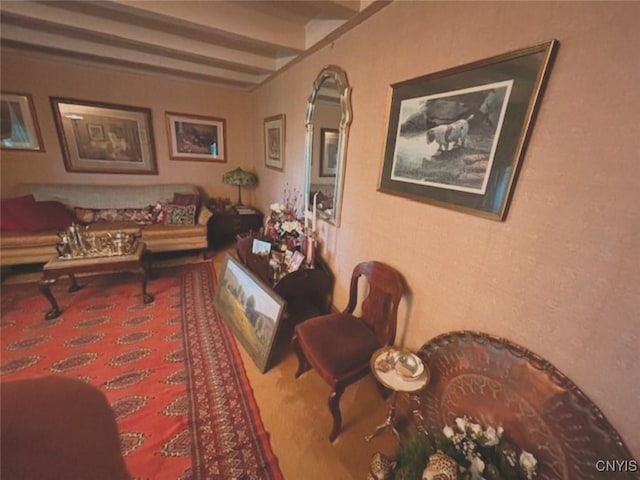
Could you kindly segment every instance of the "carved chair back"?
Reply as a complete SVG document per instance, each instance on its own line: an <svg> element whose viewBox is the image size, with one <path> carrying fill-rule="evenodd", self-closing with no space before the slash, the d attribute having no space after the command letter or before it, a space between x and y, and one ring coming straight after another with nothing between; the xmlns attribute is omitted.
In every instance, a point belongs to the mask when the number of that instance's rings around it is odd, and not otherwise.
<svg viewBox="0 0 640 480"><path fill-rule="evenodd" d="M360 277L365 277L368 283L368 289L360 307L361 311L359 318L373 330L380 345L388 345L394 342L396 331L398 307L400 301L406 290L406 285L403 277L397 270L383 263L375 261L359 263L354 269L351 280L349 302L344 312L353 314L358 303L358 285Z"/></svg>

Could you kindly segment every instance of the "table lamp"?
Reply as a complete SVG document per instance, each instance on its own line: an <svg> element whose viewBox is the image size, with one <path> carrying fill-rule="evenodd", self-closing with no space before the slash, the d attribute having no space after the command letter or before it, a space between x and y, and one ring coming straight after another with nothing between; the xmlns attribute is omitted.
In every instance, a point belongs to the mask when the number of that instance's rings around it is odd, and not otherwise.
<svg viewBox="0 0 640 480"><path fill-rule="evenodd" d="M228 172L223 175L222 180L224 184L238 186L238 201L237 205L242 207L241 191L241 187L250 187L255 186L258 182L256 175L252 173L245 171L239 167L234 170Z"/></svg>

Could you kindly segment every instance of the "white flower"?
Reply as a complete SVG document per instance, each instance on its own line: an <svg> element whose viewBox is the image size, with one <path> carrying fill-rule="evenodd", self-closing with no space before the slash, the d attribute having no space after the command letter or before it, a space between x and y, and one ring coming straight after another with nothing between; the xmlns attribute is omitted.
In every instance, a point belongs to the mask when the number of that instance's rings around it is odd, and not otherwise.
<svg viewBox="0 0 640 480"><path fill-rule="evenodd" d="M442 431L445 436L445 437L450 439L454 436L454 432L452 428L448 426L445 426Z"/></svg>
<svg viewBox="0 0 640 480"><path fill-rule="evenodd" d="M270 205L270 210L271 210L278 213L283 211L284 210L284 206L276 202Z"/></svg>
<svg viewBox="0 0 640 480"><path fill-rule="evenodd" d="M496 432L499 439L500 439L504 431L503 427L499 426L501 427L498 427Z"/></svg>
<svg viewBox="0 0 640 480"><path fill-rule="evenodd" d="M477 437L482 434L482 427L478 424L473 423L469 423L468 425L471 430L474 437Z"/></svg>
<svg viewBox="0 0 640 480"><path fill-rule="evenodd" d="M455 421L458 428L461 432L465 432L467 423L466 418L456 418L456 420Z"/></svg>
<svg viewBox="0 0 640 480"><path fill-rule="evenodd" d="M299 222L295 221L284 221L282 225L282 230L283 230L288 233L291 233L297 230Z"/></svg>
<svg viewBox="0 0 640 480"><path fill-rule="evenodd" d="M485 468L485 463L477 456L473 456L470 460L471 463L469 469L471 476L472 480L478 480L483 478L481 475Z"/></svg>
<svg viewBox="0 0 640 480"><path fill-rule="evenodd" d="M485 441L485 446L490 447L488 446L493 446L498 445L499 441L499 437L496 431L493 427L489 426L485 431L484 433Z"/></svg>
<svg viewBox="0 0 640 480"><path fill-rule="evenodd" d="M537 461L534 456L530 453L523 450L521 454L520 453L519 463L526 475L527 479L531 480L535 471L537 465Z"/></svg>

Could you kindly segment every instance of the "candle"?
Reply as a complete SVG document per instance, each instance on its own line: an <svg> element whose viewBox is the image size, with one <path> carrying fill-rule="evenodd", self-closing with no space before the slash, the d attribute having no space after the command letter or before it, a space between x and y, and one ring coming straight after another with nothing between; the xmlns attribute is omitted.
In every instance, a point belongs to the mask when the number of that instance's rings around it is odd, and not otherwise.
<svg viewBox="0 0 640 480"><path fill-rule="evenodd" d="M317 209L317 196L319 192L315 192L313 199L313 207L312 228L312 232L315 233L316 229Z"/></svg>

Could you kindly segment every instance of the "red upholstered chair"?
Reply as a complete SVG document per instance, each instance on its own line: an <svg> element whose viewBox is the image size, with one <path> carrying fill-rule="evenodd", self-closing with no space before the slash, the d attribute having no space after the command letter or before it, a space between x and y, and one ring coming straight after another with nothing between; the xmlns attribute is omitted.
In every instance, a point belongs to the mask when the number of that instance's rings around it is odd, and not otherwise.
<svg viewBox="0 0 640 480"><path fill-rule="evenodd" d="M397 315L399 302L406 290L406 284L401 274L391 267L379 262L373 261L358 264L353 271L350 288L349 303L343 312L314 317L303 322L295 328L292 342L298 358L299 364L296 378L312 367L333 389L329 397L328 405L333 418L333 427L328 440L334 441L340 432L341 420L339 401L346 387L367 375L370 371L370 358L375 351L384 346L393 344L396 335ZM361 312L358 317L354 314L358 301L358 281L363 276L368 280L368 288L361 304Z"/></svg>

